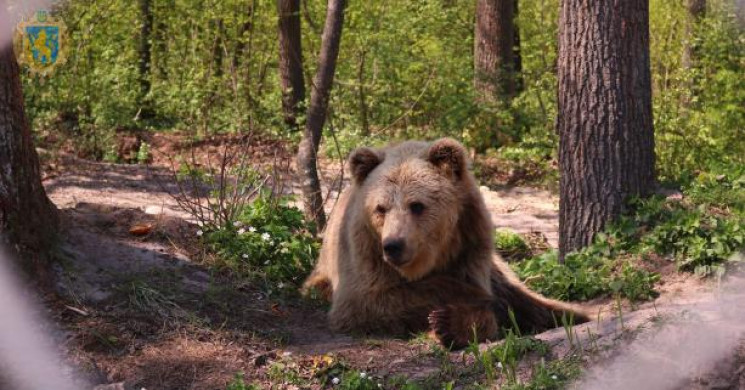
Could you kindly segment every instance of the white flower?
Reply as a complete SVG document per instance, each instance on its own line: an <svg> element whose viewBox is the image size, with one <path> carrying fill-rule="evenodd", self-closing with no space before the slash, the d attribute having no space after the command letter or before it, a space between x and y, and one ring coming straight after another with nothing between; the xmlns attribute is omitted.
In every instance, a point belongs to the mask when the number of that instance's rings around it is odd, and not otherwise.
<svg viewBox="0 0 745 390"><path fill-rule="evenodd" d="M252 226L249 226L248 231L252 233L256 232L256 228Z"/></svg>
<svg viewBox="0 0 745 390"><path fill-rule="evenodd" d="M289 249L285 247L286 248L282 248L280 251L280 253L285 254L289 253Z"/></svg>
<svg viewBox="0 0 745 390"><path fill-rule="evenodd" d="M340 379L338 377L334 377L332 380L332 382L334 385L338 385L340 383Z"/></svg>
<svg viewBox="0 0 745 390"><path fill-rule="evenodd" d="M243 235L246 231L244 228L240 228L237 232L239 235Z"/></svg>
<svg viewBox="0 0 745 390"><path fill-rule="evenodd" d="M365 379L367 376L368 375L364 372L360 372L360 378Z"/></svg>
<svg viewBox="0 0 745 390"><path fill-rule="evenodd" d="M503 366L502 362L497 362L496 366L498 369L502 369L503 367Z"/></svg>
<svg viewBox="0 0 745 390"><path fill-rule="evenodd" d="M262 239L266 241L270 241L271 237L270 234L265 232L261 236Z"/></svg>
<svg viewBox="0 0 745 390"><path fill-rule="evenodd" d="M270 261L268 260L267 259L264 263L264 265L269 265Z"/></svg>
<svg viewBox="0 0 745 390"><path fill-rule="evenodd" d="M199 237L203 236L204 233L201 229L196 231L196 235Z"/></svg>
<svg viewBox="0 0 745 390"><path fill-rule="evenodd" d="M243 253L241 257L244 259L248 259L249 258L248 254Z"/></svg>
<svg viewBox="0 0 745 390"><path fill-rule="evenodd" d="M553 375L550 377L554 380L557 380L558 379L557 375Z"/></svg>
<svg viewBox="0 0 745 390"><path fill-rule="evenodd" d="M280 289L284 288L284 283L280 282L277 287Z"/></svg>
<svg viewBox="0 0 745 390"><path fill-rule="evenodd" d="M233 221L233 226L236 227L240 227L244 224L240 221L235 221L234 223Z"/></svg>

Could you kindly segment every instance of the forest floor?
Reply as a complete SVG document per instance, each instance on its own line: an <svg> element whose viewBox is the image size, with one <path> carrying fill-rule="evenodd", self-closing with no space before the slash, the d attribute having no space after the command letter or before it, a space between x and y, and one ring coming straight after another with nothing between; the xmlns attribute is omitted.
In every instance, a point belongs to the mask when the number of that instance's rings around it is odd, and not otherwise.
<svg viewBox="0 0 745 390"><path fill-rule="evenodd" d="M157 135L148 140L156 157L150 166L91 162L63 154L44 158L44 183L51 200L62 210L64 236L58 269L60 297L47 300L54 319L61 329L69 359L96 383L120 383L114 388L160 390L221 390L241 371L248 382L260 383L262 388L301 389L305 378L326 376L343 367L355 369L381 380L399 376L426 383L456 381L455 389L484 379L484 372L474 360L474 355L461 351L443 353L422 336L409 340L353 337L331 332L326 325L326 304L287 296L269 295L251 283L214 270L202 261L195 224L172 197L179 192L164 157L186 150L184 146ZM739 342L741 335L720 303L723 288L663 265L657 271L663 274L655 301L633 306L624 303L621 317L616 303L608 298L580 304L597 314L597 321L574 327L570 332L560 328L536 336L551 347L547 356L529 356L517 366L517 376L527 381L537 361L577 356L590 375L601 367L615 367L613 371L661 385L635 388L724 389L745 389L745 352ZM557 245L558 199L553 193L532 187L481 187L496 226L534 237L552 248ZM279 143L256 141L249 153L257 164L289 159L289 150ZM691 340L702 340L713 352L701 359L694 359L700 350L650 349L656 339L678 347ZM209 140L194 146L198 157L217 153L230 138ZM338 183L339 162L324 161L322 171L325 183ZM130 227L146 224L153 229L143 237L130 234ZM628 356L652 359L641 369L628 362ZM498 388L504 376L497 376L493 385ZM726 335L723 348L717 336ZM308 388L324 388L319 383Z"/></svg>

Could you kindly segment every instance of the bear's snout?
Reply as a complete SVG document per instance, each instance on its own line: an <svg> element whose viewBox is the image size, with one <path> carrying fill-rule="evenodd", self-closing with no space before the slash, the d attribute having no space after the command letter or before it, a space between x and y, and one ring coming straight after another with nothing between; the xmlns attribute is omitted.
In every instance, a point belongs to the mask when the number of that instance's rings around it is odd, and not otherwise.
<svg viewBox="0 0 745 390"><path fill-rule="evenodd" d="M396 266L401 266L406 262L404 256L405 246L405 241L402 239L387 239L383 241L383 249L386 260L392 264Z"/></svg>

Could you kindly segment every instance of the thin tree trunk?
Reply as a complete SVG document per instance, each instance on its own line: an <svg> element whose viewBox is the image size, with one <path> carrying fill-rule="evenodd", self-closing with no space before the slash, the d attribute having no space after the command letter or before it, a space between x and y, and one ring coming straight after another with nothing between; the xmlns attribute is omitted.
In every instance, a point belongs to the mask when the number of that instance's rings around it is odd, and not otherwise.
<svg viewBox="0 0 745 390"><path fill-rule="evenodd" d="M152 109L149 104L147 96L150 92L151 86L151 82L150 78L151 68L152 34L153 26L152 0L138 0L140 11L141 22L138 53L139 59L139 79L140 89L138 99L138 103L141 109L141 117L149 117L152 113Z"/></svg>
<svg viewBox="0 0 745 390"><path fill-rule="evenodd" d="M686 40L683 47L682 66L685 70L689 72L684 82L687 91L683 98L682 104L689 107L691 103L691 98L697 94L697 84L694 75L690 73L696 68L698 61L698 48L696 42L696 38L701 20L704 18L706 10L706 0L686 0L686 5L688 12L688 19L686 22Z"/></svg>
<svg viewBox="0 0 745 390"><path fill-rule="evenodd" d="M739 22L741 28L745 28L745 0L735 0L735 13Z"/></svg>
<svg viewBox="0 0 745 390"><path fill-rule="evenodd" d="M367 136L370 134L369 127L367 100L364 86L365 82L365 73L366 51L364 48L360 51L359 58L357 79L358 85L358 100L360 116L361 132L361 136Z"/></svg>
<svg viewBox="0 0 745 390"><path fill-rule="evenodd" d="M649 17L648 0L625 0L621 2L606 0L589 1L579 0L564 0L561 5L560 18L558 75L559 81L557 129L560 137L559 157L560 171L560 256L588 245L597 233L622 212L625 202L629 197L650 195L655 185L655 163L652 115L649 45Z"/></svg>
<svg viewBox="0 0 745 390"><path fill-rule="evenodd" d="M155 50L155 59L154 64L158 77L162 80L167 80L169 72L167 60L168 56L168 41L169 33L167 15L175 5L168 1L160 2L156 9L157 21L154 27L155 31L153 35L156 43Z"/></svg>
<svg viewBox="0 0 745 390"><path fill-rule="evenodd" d="M222 77L224 72L223 68L224 48L224 41L225 31L224 22L222 18L213 21L213 25L215 29L215 38L213 43L212 52L212 56L214 60L214 69L215 67L214 75L218 80Z"/></svg>
<svg viewBox="0 0 745 390"><path fill-rule="evenodd" d="M297 161L298 168L302 177L302 188L305 204L305 214L315 222L320 230L324 229L326 220L323 208L323 201L317 167L317 154L327 113L330 93L332 87L341 39L346 0L329 0L319 56L319 66L315 76L308 110L304 135L299 147Z"/></svg>
<svg viewBox="0 0 745 390"><path fill-rule="evenodd" d="M514 34L513 55L513 66L515 81L515 92L516 94L523 91L524 85L524 81L522 73L522 66L521 45L519 24L517 23L519 14L519 10L518 6L519 0L514 0L513 9L514 16L513 17Z"/></svg>
<svg viewBox="0 0 745 390"><path fill-rule="evenodd" d="M515 4L514 0L477 0L476 13L474 48L474 78L475 87L483 99L494 102L507 101L514 96L516 90L515 73L515 61L513 48L515 41L514 8Z"/></svg>
<svg viewBox="0 0 745 390"><path fill-rule="evenodd" d="M47 197L41 183L39 161L33 145L29 124L25 115L22 89L18 65L14 55L12 45L0 46L0 242L7 243L21 252L26 261L23 265L41 281L46 281L47 270L44 253L49 250L55 241L58 222L57 210ZM4 2L0 0L0 29L9 26ZM3 42L4 34L0 39Z"/></svg>
<svg viewBox="0 0 745 390"><path fill-rule="evenodd" d="M278 0L279 26L279 63L282 94L282 102L285 124L293 131L299 130L297 118L302 115L304 109L303 104L306 95L303 71L300 8L300 0Z"/></svg>

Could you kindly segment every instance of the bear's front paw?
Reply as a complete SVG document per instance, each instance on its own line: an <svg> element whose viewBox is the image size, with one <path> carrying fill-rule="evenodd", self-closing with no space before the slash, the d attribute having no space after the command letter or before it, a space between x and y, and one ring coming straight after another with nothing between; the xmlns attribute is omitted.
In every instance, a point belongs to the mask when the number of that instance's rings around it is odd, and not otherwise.
<svg viewBox="0 0 745 390"><path fill-rule="evenodd" d="M456 308L451 305L436 309L429 313L428 319L431 331L431 335L446 348L459 349L468 346L468 337L463 333L461 329L455 329L454 325L458 323L456 316L458 315Z"/></svg>

